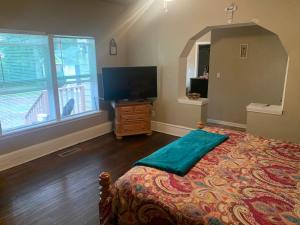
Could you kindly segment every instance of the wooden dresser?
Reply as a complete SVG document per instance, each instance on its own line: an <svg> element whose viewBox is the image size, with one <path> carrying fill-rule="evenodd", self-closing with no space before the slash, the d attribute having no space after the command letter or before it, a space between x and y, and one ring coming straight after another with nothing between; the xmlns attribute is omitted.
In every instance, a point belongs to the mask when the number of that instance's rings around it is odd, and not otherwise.
<svg viewBox="0 0 300 225"><path fill-rule="evenodd" d="M140 134L145 134L150 135L152 134L151 127L151 115L152 103L148 101L143 102L128 102L112 103L115 110L115 120L114 129L116 137L120 139L124 136Z"/></svg>

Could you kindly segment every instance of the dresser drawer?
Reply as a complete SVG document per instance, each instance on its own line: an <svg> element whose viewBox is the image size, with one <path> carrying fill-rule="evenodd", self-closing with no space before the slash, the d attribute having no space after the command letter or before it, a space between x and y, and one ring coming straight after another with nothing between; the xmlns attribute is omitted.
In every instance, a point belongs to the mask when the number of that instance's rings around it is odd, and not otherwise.
<svg viewBox="0 0 300 225"><path fill-rule="evenodd" d="M149 115L150 117L151 107L150 105L138 105L136 106L122 106L117 108L116 111L116 116L119 120L121 118L119 117L130 115Z"/></svg>
<svg viewBox="0 0 300 225"><path fill-rule="evenodd" d="M118 119L119 119L119 122L129 123L133 123L141 121L148 121L150 118L150 114L128 114L126 115L120 115Z"/></svg>
<svg viewBox="0 0 300 225"><path fill-rule="evenodd" d="M126 133L128 132L132 132L145 131L149 129L149 124L145 122L139 122L141 123L129 124L124 124L122 127L122 131Z"/></svg>
<svg viewBox="0 0 300 225"><path fill-rule="evenodd" d="M149 113L150 111L151 106L149 105L136 105L138 106L134 106L134 112L137 113Z"/></svg>
<svg viewBox="0 0 300 225"><path fill-rule="evenodd" d="M125 135L134 133L145 132L150 130L150 123L148 122L137 122L135 123L126 124L122 123L123 124L116 123L116 127L115 128L117 133L121 135Z"/></svg>
<svg viewBox="0 0 300 225"><path fill-rule="evenodd" d="M129 135L140 134L146 134L150 135L151 133L151 111L152 105L148 102L142 103L144 102L138 102L130 104L130 102L126 103L120 104L115 104L115 133L117 137L118 138Z"/></svg>
<svg viewBox="0 0 300 225"><path fill-rule="evenodd" d="M134 112L134 107L132 106L121 106L117 108L118 113L121 114L133 114Z"/></svg>

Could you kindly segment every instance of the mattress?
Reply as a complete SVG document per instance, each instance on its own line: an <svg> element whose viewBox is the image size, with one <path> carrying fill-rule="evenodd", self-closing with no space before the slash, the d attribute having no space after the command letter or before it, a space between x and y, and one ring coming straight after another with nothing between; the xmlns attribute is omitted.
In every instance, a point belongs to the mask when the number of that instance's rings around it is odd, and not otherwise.
<svg viewBox="0 0 300 225"><path fill-rule="evenodd" d="M111 215L115 224L124 225L152 224L161 225L174 224L183 225L208 224L300 224L300 145L273 140L266 139L242 132L216 128L206 128L207 131L229 135L229 139L210 152L203 158L183 177L156 169L143 166L135 166L115 182Z"/></svg>

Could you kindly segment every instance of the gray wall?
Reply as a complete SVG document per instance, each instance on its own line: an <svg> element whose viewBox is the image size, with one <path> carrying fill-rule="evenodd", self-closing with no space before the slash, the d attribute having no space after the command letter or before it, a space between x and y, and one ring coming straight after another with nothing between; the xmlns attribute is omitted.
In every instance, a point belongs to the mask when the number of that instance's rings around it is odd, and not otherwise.
<svg viewBox="0 0 300 225"><path fill-rule="evenodd" d="M128 32L128 59L130 65L158 65L159 69L160 83L160 88L159 97L156 103L156 115L154 120L162 122L186 126L190 126L196 123L199 113L199 107L195 106L190 106L178 103L177 99L179 95L179 86L185 87L185 78L181 85L177 82L184 79L181 78L186 76L186 71L179 66L180 56L187 43L191 38L202 30L209 26L223 25L227 24L227 19L224 13L224 9L232 2L225 0L214 1L208 0L190 0L178 1L180 0L168 3L169 9L168 13L164 13L162 1L154 1L152 5ZM300 1L294 0L253 0L249 1L237 1L238 9L234 16L233 23L249 23L253 21L277 34L282 42L289 56L290 60L289 70L287 78L286 95L284 106L284 114L281 116L263 115L261 116L269 126L265 127L261 120L252 120L250 125L254 127L256 133L260 132L261 135L300 143L300 134L299 130L300 124L300 78L299 74L300 68L300 47L299 43L300 37ZM276 133L272 132L274 130L278 131Z"/></svg>
<svg viewBox="0 0 300 225"><path fill-rule="evenodd" d="M101 113L86 117L87 118L82 118L78 120L68 121L61 123L51 125L51 126L36 128L32 130L25 131L20 134L14 134L13 136L3 137L0 140L0 155L4 154L27 147L33 145L48 141L52 139L58 138L71 133L92 127L103 123L108 121L108 117L107 112L101 112Z"/></svg>
<svg viewBox="0 0 300 225"><path fill-rule="evenodd" d="M287 62L288 58L287 54L278 37L274 34L258 26L251 26L249 27L218 29L212 31L209 84L208 96L209 100L208 111L208 118L218 120L246 124L246 106L253 102L280 105L282 100ZM249 46L247 59L240 59L240 44L248 44ZM217 78L217 73L221 74L221 78Z"/></svg>
<svg viewBox="0 0 300 225"><path fill-rule="evenodd" d="M115 27L119 24L123 14L126 13L127 7L123 5L104 2L105 1L91 0L84 1L80 0L66 0L62 1L58 0L27 0L25 1L12 0L8 1L2 1L0 9L0 28L33 31L45 32L49 34L76 35L91 36L96 37L97 51L97 60L99 72L102 66L119 64L124 66L127 62L126 59L126 41L121 38L115 36L113 32ZM117 39L119 46L119 52L118 56L109 56L108 52L109 50L108 45L109 39L113 37Z"/></svg>
<svg viewBox="0 0 300 225"><path fill-rule="evenodd" d="M29 30L45 31L50 33L96 35L98 46L98 65L127 65L158 65L159 69L159 97L156 103L156 113L155 120L178 125L191 126L196 123L200 116L199 106L181 104L177 102L178 94L178 81L181 76L186 76L186 73L182 74L179 69L179 57L188 40L207 26L226 24L227 20L223 10L231 3L226 0L219 0L218 4L210 0L196 0L174 1L170 2L168 14L163 11L163 1L156 1L146 10L142 16L132 23L130 28L126 26L127 35L122 39L118 40L120 53L118 57L108 57L108 38L114 27L120 25L120 18L125 10L123 6L109 4L94 0L71 0L61 1L55 0L49 1L33 0L23 1L11 0L1 2L0 13L0 27ZM300 35L300 8L300 1L294 0L251 0L251 1L238 1L238 10L234 16L234 23L246 23L254 21L278 34L286 49L290 58L290 62L286 90L286 97L284 105L284 114L280 116L264 115L260 114L258 119L254 118L247 124L254 128L250 131L265 136L300 142L300 93L299 89L300 83L299 71L300 47L299 43ZM0 153L4 150L8 151L19 148L11 143L16 142L22 147L37 143L44 134L29 135L23 142L18 139L11 139L10 146L4 146L0 139ZM91 123L82 123L82 127L77 129L84 129L85 125L89 127ZM57 129L47 131L54 137ZM185 87L185 83L181 84Z"/></svg>
<svg viewBox="0 0 300 225"><path fill-rule="evenodd" d="M119 36L115 36L114 30L120 23L127 11L127 7L123 5L104 2L96 0L90 0L86 1L78 0L67 0L63 1L57 0L29 0L25 1L11 0L1 2L0 13L0 28L5 29L10 29L45 32L48 34L81 35L86 36L92 36L96 38L97 56L98 71L100 71L102 66L121 66L127 64L126 51L126 41L125 37ZM71 122L60 124L46 128L37 130L20 135L4 137L0 138L0 155L16 150L66 135L77 131L95 126L105 122L109 120L107 112L103 112L90 117ZM108 51L109 51L108 44L111 37L116 38L119 47L118 56L109 56Z"/></svg>

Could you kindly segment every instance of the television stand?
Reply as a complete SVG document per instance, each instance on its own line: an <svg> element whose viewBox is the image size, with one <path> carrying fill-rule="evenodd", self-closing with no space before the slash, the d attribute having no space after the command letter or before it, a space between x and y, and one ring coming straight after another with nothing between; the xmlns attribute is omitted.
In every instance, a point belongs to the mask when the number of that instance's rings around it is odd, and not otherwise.
<svg viewBox="0 0 300 225"><path fill-rule="evenodd" d="M117 139L121 139L125 136L141 134L145 134L150 135L152 134L151 125L151 117L152 101L123 101L121 102L113 102L112 105L115 111L114 130Z"/></svg>

